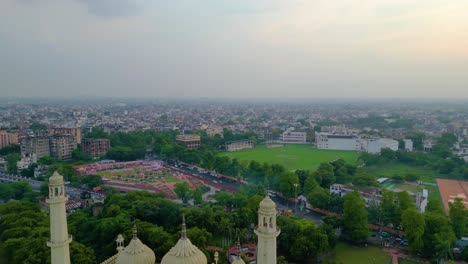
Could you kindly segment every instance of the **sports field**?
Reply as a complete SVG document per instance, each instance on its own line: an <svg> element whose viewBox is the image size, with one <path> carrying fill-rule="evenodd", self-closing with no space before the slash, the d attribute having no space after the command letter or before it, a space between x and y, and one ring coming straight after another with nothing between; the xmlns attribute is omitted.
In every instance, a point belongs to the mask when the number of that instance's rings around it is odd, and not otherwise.
<svg viewBox="0 0 468 264"><path fill-rule="evenodd" d="M280 164L284 166L288 170L304 169L309 170L316 170L320 163L332 161L340 158L351 164L355 164L359 156L359 152L349 151L325 150L321 150L314 148L310 145L294 145L292 144L279 147L269 148L264 145L257 146L255 149L244 150L235 152L226 152L221 154L232 158L236 158L240 161L249 161L254 160L261 163Z"/></svg>

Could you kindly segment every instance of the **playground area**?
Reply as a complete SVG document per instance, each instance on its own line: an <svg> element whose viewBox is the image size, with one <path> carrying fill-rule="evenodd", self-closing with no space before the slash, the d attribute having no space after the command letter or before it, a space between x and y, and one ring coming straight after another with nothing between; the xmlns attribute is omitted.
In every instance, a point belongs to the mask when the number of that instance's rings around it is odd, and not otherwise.
<svg viewBox="0 0 468 264"><path fill-rule="evenodd" d="M101 176L104 185L115 188L123 192L133 190L145 190L156 193L163 193L167 198L174 199L176 196L174 190L176 183L185 181L189 183L191 189L197 189L205 184L198 179L180 172L166 167L162 161L145 161L141 160L128 162L116 162L112 160L106 160L91 164L75 166L74 169L82 175L92 174Z"/></svg>
<svg viewBox="0 0 468 264"><path fill-rule="evenodd" d="M342 159L351 164L356 164L357 160L359 156L359 152L353 151L326 150L316 149L312 145L286 144L270 144L268 145L262 145L258 146L253 149L222 153L222 155L237 159L240 161L249 162L252 160L262 163L277 164L281 164L288 170L295 170L299 169L310 170L316 170L320 164L320 163L333 161L338 159Z"/></svg>

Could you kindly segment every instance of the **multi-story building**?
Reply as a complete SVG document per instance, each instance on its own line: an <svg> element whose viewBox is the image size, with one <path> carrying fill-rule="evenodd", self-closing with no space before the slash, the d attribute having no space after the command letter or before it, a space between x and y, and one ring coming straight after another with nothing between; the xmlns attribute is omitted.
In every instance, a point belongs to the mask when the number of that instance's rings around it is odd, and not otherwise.
<svg viewBox="0 0 468 264"><path fill-rule="evenodd" d="M289 131L289 130L282 133L282 142L285 143L306 143L306 139L307 135L306 132L299 132Z"/></svg>
<svg viewBox="0 0 468 264"><path fill-rule="evenodd" d="M315 136L316 144L318 149L342 150L358 151L362 151L362 143L359 137L355 135L338 135L329 133L317 132L316 131Z"/></svg>
<svg viewBox="0 0 468 264"><path fill-rule="evenodd" d="M45 156L50 156L50 141L48 135L37 134L39 135L28 135L20 138L20 143L21 155L24 157L30 157L37 160Z"/></svg>
<svg viewBox="0 0 468 264"><path fill-rule="evenodd" d="M67 160L71 158L72 156L72 152L77 148L77 144L73 135L69 134L64 134L60 135L54 135L50 137L50 152L51 156L59 160Z"/></svg>
<svg viewBox="0 0 468 264"><path fill-rule="evenodd" d="M59 135L68 134L73 135L77 144L81 144L82 142L81 128L53 128L49 130L49 134L52 135Z"/></svg>
<svg viewBox="0 0 468 264"><path fill-rule="evenodd" d="M83 152L89 155L94 158L99 157L106 155L110 148L110 140L108 139L84 139L81 147Z"/></svg>
<svg viewBox="0 0 468 264"><path fill-rule="evenodd" d="M198 148L201 144L201 140L199 135L187 134L183 134L185 135L177 135L176 138L176 142L180 144L184 145L188 148L186 149L194 149Z"/></svg>
<svg viewBox="0 0 468 264"><path fill-rule="evenodd" d="M237 141L227 142L225 145L225 150L229 152L236 151L238 151L246 149L250 149L254 148L254 145L252 141L250 140L241 140Z"/></svg>
<svg viewBox="0 0 468 264"><path fill-rule="evenodd" d="M361 187L350 185L336 184L330 185L330 192L342 197L347 194L356 190L360 193L361 197L365 200L367 207L373 204L377 205L381 203L382 197L382 192L380 188L374 187ZM422 191L415 194L409 193L420 212L424 212L427 205L428 199L428 192L425 188ZM393 192L395 193L395 198L394 203L398 204L397 192Z"/></svg>
<svg viewBox="0 0 468 264"><path fill-rule="evenodd" d="M19 137L18 133L12 133L4 130L0 130L0 148L2 148L11 144L18 144L19 142Z"/></svg>
<svg viewBox="0 0 468 264"><path fill-rule="evenodd" d="M375 139L369 139L367 142L367 152L372 153L380 153L383 148L388 148L394 151L397 151L399 146L399 142L395 140L391 139L383 138L377 138Z"/></svg>

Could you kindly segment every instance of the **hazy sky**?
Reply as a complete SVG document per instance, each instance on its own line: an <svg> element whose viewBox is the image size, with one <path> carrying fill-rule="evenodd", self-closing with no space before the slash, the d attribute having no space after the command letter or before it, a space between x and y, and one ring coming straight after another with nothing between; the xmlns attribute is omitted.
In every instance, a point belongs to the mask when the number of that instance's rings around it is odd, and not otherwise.
<svg viewBox="0 0 468 264"><path fill-rule="evenodd" d="M210 97L443 97L468 98L468 0L187 0L0 0L0 96L106 96L157 97L161 96Z"/></svg>

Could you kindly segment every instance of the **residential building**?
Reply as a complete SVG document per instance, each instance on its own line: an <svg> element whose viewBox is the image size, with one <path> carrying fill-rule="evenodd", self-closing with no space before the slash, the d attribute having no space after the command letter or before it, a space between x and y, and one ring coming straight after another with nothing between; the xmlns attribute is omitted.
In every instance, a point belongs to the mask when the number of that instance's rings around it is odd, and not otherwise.
<svg viewBox="0 0 468 264"><path fill-rule="evenodd" d="M373 139L369 139L367 142L367 152L372 153L380 153L382 148L389 148L394 151L397 151L399 145L398 141L392 139L382 138L377 138Z"/></svg>
<svg viewBox="0 0 468 264"><path fill-rule="evenodd" d="M49 137L46 135L39 134L37 135L29 135L25 136L20 139L20 143L21 155L24 157L34 157L35 159L39 159L45 156L50 156L50 145L49 147L50 142Z"/></svg>
<svg viewBox="0 0 468 264"><path fill-rule="evenodd" d="M201 140L199 135L189 134L185 134L181 135L177 135L176 138L176 142L180 144L184 145L188 148L186 149L194 149L198 148L201 144Z"/></svg>
<svg viewBox="0 0 468 264"><path fill-rule="evenodd" d="M356 190L360 193L361 197L365 200L367 207L373 204L379 205L382 198L382 192L380 188L374 187L361 187L350 185L336 184L330 185L330 192L342 197L348 193L352 192ZM415 194L408 192L413 199L413 201L419 210L420 212L424 212L427 205L428 199L428 192L425 188L420 192ZM397 192L393 192L395 193L395 198L394 203L398 204ZM399 191L404 191L403 189Z"/></svg>
<svg viewBox="0 0 468 264"><path fill-rule="evenodd" d="M11 144L18 144L19 142L19 137L18 133L12 133L4 130L0 130L0 148L2 148Z"/></svg>
<svg viewBox="0 0 468 264"><path fill-rule="evenodd" d="M69 134L63 134L61 135L54 135L50 137L50 152L51 156L59 160L67 160L71 159L73 150L77 149L77 144L73 135Z"/></svg>
<svg viewBox="0 0 468 264"><path fill-rule="evenodd" d="M362 144L360 138L356 135L340 135L328 133L320 132L316 132L315 135L316 144L318 149L342 150L358 151L362 151Z"/></svg>
<svg viewBox="0 0 468 264"><path fill-rule="evenodd" d="M100 157L106 155L110 148L110 140L108 139L84 139L81 147L83 152L89 155L93 158Z"/></svg>
<svg viewBox="0 0 468 264"><path fill-rule="evenodd" d="M288 130L282 133L282 142L285 143L306 143L306 132L296 132Z"/></svg>
<svg viewBox="0 0 468 264"><path fill-rule="evenodd" d="M77 144L81 144L82 143L82 139L81 128L77 127L79 128L53 128L49 130L49 134L52 135L57 135L68 134L73 135Z"/></svg>
<svg viewBox="0 0 468 264"><path fill-rule="evenodd" d="M405 150L409 151L413 151L413 141L410 139L404 139L403 142L404 140L404 144Z"/></svg>

